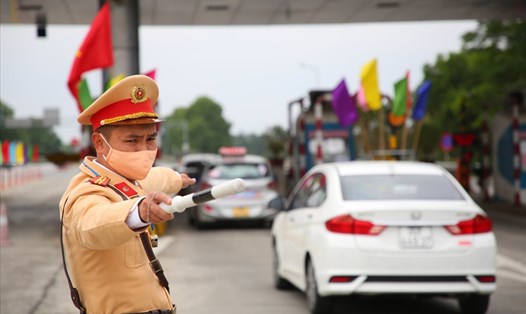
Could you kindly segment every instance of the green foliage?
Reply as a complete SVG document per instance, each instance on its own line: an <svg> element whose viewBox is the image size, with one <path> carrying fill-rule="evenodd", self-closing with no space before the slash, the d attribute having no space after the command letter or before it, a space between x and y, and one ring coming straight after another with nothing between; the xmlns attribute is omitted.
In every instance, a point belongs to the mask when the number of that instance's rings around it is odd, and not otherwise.
<svg viewBox="0 0 526 314"><path fill-rule="evenodd" d="M14 111L6 104L4 104L4 102L0 100L0 124L1 122L3 127L4 120L5 118L9 118L14 116Z"/></svg>
<svg viewBox="0 0 526 314"><path fill-rule="evenodd" d="M426 142L433 141L441 136L431 134L445 132L478 131L485 115L489 116L507 110L509 93L515 90L523 90L526 86L526 20L513 20L480 22L476 30L463 35L463 46L462 51L445 56L439 55L434 65L425 65L424 70L425 79L432 82L427 108L427 115L421 136ZM461 117L461 105L464 99L466 103L466 113L464 121ZM420 147L419 153L429 154L430 147ZM437 151L440 143L436 142L434 146Z"/></svg>
<svg viewBox="0 0 526 314"><path fill-rule="evenodd" d="M286 149L285 144L288 138L288 134L286 130L279 126L274 126L267 130L263 136L267 145L267 156L272 159L277 159L284 158L286 154Z"/></svg>
<svg viewBox="0 0 526 314"><path fill-rule="evenodd" d="M164 124L166 134L164 138L163 146L164 152L174 155L182 155L182 151L185 128L187 131L189 144L192 152L209 153L216 153L221 146L231 145L232 141L229 131L231 124L224 119L222 115L222 107L211 99L207 97L198 97L188 108L177 108Z"/></svg>
<svg viewBox="0 0 526 314"><path fill-rule="evenodd" d="M258 155L266 155L266 142L263 136L255 134L239 134L241 135L236 135L232 137L232 145L237 146L241 146L246 147L248 153Z"/></svg>
<svg viewBox="0 0 526 314"><path fill-rule="evenodd" d="M61 146L61 141L53 131L49 128L41 125L41 121L35 119L33 122L33 127L29 128L5 128L5 119L14 117L14 111L6 104L0 101L0 140L19 141L32 145L38 145L41 156L42 155L59 151Z"/></svg>

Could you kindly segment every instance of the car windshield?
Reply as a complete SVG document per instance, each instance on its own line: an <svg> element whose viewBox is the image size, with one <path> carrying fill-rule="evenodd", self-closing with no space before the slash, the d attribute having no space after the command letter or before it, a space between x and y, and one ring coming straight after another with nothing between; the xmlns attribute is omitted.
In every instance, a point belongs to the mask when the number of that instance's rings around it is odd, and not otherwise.
<svg viewBox="0 0 526 314"><path fill-rule="evenodd" d="M211 169L209 173L209 177L213 179L235 179L233 178L252 179L265 178L270 175L268 166L263 163L231 163L225 164L217 165Z"/></svg>
<svg viewBox="0 0 526 314"><path fill-rule="evenodd" d="M341 177L342 187L342 192L344 200L464 200L464 197L451 181L446 177L442 175L353 175Z"/></svg>

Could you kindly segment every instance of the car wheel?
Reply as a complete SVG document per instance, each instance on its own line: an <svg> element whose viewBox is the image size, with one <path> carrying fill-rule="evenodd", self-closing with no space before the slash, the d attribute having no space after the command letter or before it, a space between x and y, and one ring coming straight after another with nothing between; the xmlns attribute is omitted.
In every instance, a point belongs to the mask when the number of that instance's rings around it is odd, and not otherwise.
<svg viewBox="0 0 526 314"><path fill-rule="evenodd" d="M272 266L274 287L279 290L288 290L292 288L292 286L287 280L280 276L278 271L280 263L276 245L274 240L273 242L272 249Z"/></svg>
<svg viewBox="0 0 526 314"><path fill-rule="evenodd" d="M306 293L308 305L309 309L312 314L326 314L331 313L333 303L331 298L327 297L323 297L318 294L317 284L314 267L310 259L307 261L306 278Z"/></svg>
<svg viewBox="0 0 526 314"><path fill-rule="evenodd" d="M489 306L490 295L480 295L474 294L466 297L460 298L458 300L461 311L465 314L485 314Z"/></svg>

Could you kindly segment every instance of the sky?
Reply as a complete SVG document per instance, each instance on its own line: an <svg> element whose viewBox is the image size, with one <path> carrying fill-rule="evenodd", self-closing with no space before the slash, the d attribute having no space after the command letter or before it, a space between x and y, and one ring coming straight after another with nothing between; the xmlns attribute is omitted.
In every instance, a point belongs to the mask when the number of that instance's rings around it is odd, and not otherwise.
<svg viewBox="0 0 526 314"><path fill-rule="evenodd" d="M155 68L160 91L159 102L159 114L165 118L178 108L187 107L200 96L208 96L223 107L223 116L231 125L231 135L255 133L260 134L277 125L287 128L287 106L290 101L306 96L310 89L332 89L344 78L351 93L356 91L362 66L373 58L377 58L380 89L384 93L393 95L393 85L409 70L411 74L410 86L414 90L422 81L424 64L434 64L438 56L460 51L462 34L475 29L477 21L442 21L438 22L417 22L276 26L223 26L217 27L141 26L139 30L140 46L140 70L143 74ZM41 118L45 108L59 108L61 124L52 128L66 145L74 138L80 138L80 128L76 121L79 112L66 84L74 56L88 30L88 26L70 25L48 25L46 38L36 38L36 25L11 25L1 24L0 29L0 99L15 111L15 118ZM101 70L94 70L87 74L89 86L94 96L101 92Z"/></svg>

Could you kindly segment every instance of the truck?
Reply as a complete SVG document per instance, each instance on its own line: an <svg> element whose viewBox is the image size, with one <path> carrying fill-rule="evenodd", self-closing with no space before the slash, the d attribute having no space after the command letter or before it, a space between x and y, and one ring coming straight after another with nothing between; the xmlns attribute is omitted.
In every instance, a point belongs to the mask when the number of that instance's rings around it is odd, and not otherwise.
<svg viewBox="0 0 526 314"><path fill-rule="evenodd" d="M332 92L325 90L313 90L308 93L308 98L301 98L291 101L288 106L288 132L287 153L283 163L283 175L285 194L288 194L298 180L313 166L318 163L325 162L352 160L356 159L357 153L353 131L353 127L344 128L340 126L337 116L332 107ZM294 112L298 116L292 117Z"/></svg>

